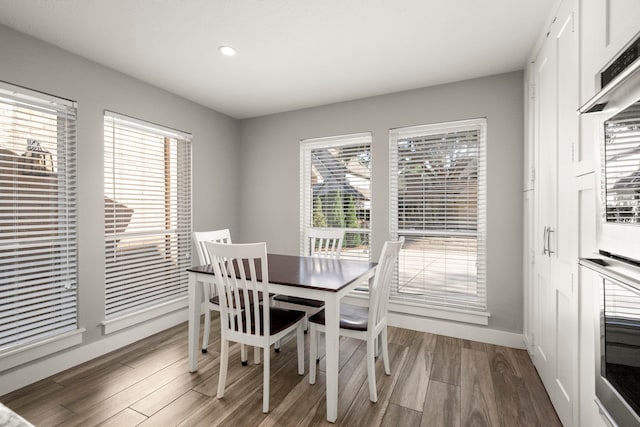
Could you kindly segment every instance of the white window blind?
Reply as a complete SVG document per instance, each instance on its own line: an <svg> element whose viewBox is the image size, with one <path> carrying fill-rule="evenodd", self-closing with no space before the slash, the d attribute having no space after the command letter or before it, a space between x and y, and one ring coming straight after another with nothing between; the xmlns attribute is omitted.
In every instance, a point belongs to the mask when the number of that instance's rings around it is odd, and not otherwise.
<svg viewBox="0 0 640 427"><path fill-rule="evenodd" d="M414 303L468 310L486 310L485 250L486 230L486 168L485 163L486 119L478 119L390 130L390 213L392 238L404 236L405 243L401 252L398 267L397 283L392 292L392 299Z"/></svg>
<svg viewBox="0 0 640 427"><path fill-rule="evenodd" d="M104 154L106 296L106 318L110 319L159 305L187 295L187 269L191 264L191 138L188 134L105 111L104 128L105 149Z"/></svg>
<svg viewBox="0 0 640 427"><path fill-rule="evenodd" d="M300 254L309 254L308 242L304 238L305 228L344 228L346 233L340 258L370 260L371 165L371 133L362 133L341 136L303 140L300 147L300 183L301 187Z"/></svg>
<svg viewBox="0 0 640 427"><path fill-rule="evenodd" d="M50 338L77 329L77 270L76 159L76 103L5 84L0 84L0 351Z"/></svg>

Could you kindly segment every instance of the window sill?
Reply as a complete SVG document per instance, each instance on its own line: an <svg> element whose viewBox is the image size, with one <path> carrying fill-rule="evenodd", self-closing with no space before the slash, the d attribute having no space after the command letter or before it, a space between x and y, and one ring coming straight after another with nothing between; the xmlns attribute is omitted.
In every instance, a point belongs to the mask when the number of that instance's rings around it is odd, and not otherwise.
<svg viewBox="0 0 640 427"><path fill-rule="evenodd" d="M14 367L21 365L77 345L82 343L82 335L85 331L85 328L75 330L60 334L52 337L19 347L0 353L0 360L4 371Z"/></svg>
<svg viewBox="0 0 640 427"><path fill-rule="evenodd" d="M103 330L103 334L107 335L127 328L181 309L188 307L188 297L184 296L161 304L115 318L106 320L102 322Z"/></svg>
<svg viewBox="0 0 640 427"><path fill-rule="evenodd" d="M389 311L404 314L454 321L487 326L490 312L483 311L463 310L459 309L438 307L426 305L395 301L391 300L389 303ZM345 297L342 301L357 305L368 305L368 293L355 291Z"/></svg>

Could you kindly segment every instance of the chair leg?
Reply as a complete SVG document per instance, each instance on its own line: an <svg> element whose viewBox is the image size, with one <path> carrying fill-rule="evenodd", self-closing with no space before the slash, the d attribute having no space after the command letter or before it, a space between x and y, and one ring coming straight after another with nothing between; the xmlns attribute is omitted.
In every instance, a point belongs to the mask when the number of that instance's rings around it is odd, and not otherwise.
<svg viewBox="0 0 640 427"><path fill-rule="evenodd" d="M277 353L281 352L280 351L280 340L277 340L274 344L274 351ZM271 305L274 307L278 308L280 307L280 303L274 299L271 299Z"/></svg>
<svg viewBox="0 0 640 427"><path fill-rule="evenodd" d="M297 328L297 342L298 364L298 375L304 375L304 353L305 349L304 342L304 334L303 325L304 324L300 323Z"/></svg>
<svg viewBox="0 0 640 427"><path fill-rule="evenodd" d="M268 413L269 409L270 377L270 353L267 348L264 352L263 381L263 413Z"/></svg>
<svg viewBox="0 0 640 427"><path fill-rule="evenodd" d="M247 361L247 352L246 345L244 344L240 344L241 348L241 363L243 366L247 366L248 362Z"/></svg>
<svg viewBox="0 0 640 427"><path fill-rule="evenodd" d="M390 368L388 350L387 330L386 326L382 329L380 337L382 349L382 353L384 365L385 373L386 375L390 375Z"/></svg>
<svg viewBox="0 0 640 427"><path fill-rule="evenodd" d="M210 332L211 324L211 320L210 318L211 312L209 309L205 309L204 318L204 326L202 346L201 348L202 353L207 353L208 341Z"/></svg>
<svg viewBox="0 0 640 427"><path fill-rule="evenodd" d="M223 338L221 341L220 368L218 388L217 397L219 399L223 398L225 389L227 372L228 365L229 347L229 342Z"/></svg>
<svg viewBox="0 0 640 427"><path fill-rule="evenodd" d="M254 363L256 364L260 364L260 347L254 347Z"/></svg>
<svg viewBox="0 0 640 427"><path fill-rule="evenodd" d="M377 359L380 353L380 342L378 337L376 336L374 339L374 358Z"/></svg>
<svg viewBox="0 0 640 427"><path fill-rule="evenodd" d="M367 353L366 355L367 361L368 381L369 385L370 401L374 403L377 402L377 394L375 374L375 341L371 338L367 340Z"/></svg>
<svg viewBox="0 0 640 427"><path fill-rule="evenodd" d="M316 327L314 323L310 323L309 332L310 337L309 366L309 384L315 384L316 380L316 364L318 348L318 344Z"/></svg>

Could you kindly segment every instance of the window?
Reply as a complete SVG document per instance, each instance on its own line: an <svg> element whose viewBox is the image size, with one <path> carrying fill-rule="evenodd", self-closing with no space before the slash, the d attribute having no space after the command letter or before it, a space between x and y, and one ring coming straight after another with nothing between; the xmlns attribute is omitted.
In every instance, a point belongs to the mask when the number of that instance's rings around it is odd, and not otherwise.
<svg viewBox="0 0 640 427"><path fill-rule="evenodd" d="M404 236L405 243L400 255L397 282L391 294L394 300L439 307L480 311L486 309L485 261L486 210L485 146L486 142L486 119L480 119L396 129L390 132L390 213L392 237Z"/></svg>
<svg viewBox="0 0 640 427"><path fill-rule="evenodd" d="M106 111L104 120L105 160L104 184L105 200L106 320L142 312L153 316L161 306L159 314L185 306L188 280L186 269L191 265L191 137L187 134Z"/></svg>
<svg viewBox="0 0 640 427"><path fill-rule="evenodd" d="M15 350L58 340L58 345L64 336L77 335L77 340L56 349L79 343L77 316L77 259L76 168L75 103L1 83L0 88L0 352L7 354ZM23 356L15 362L2 362L13 366L31 360Z"/></svg>
<svg viewBox="0 0 640 427"><path fill-rule="evenodd" d="M343 136L302 140L300 152L301 187L300 254L308 253L307 243L304 238L304 230L309 227L320 228L345 228L345 235L341 257L345 259L357 259L370 260L370 254L371 166L371 133L363 133Z"/></svg>

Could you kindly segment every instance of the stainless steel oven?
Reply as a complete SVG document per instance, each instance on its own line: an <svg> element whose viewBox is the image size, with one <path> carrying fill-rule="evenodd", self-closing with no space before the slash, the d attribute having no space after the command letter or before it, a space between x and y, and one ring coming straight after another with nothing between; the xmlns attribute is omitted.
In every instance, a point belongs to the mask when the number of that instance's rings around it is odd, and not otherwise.
<svg viewBox="0 0 640 427"><path fill-rule="evenodd" d="M600 166L596 171L600 185L599 198L599 213L600 219L597 223L597 241L598 249L612 254L640 261L640 191L640 34L616 57L611 60L599 75L600 91L579 109L583 114L595 113L598 132L597 143L599 150Z"/></svg>
<svg viewBox="0 0 640 427"><path fill-rule="evenodd" d="M610 422L621 426L640 426L640 32L625 48L604 67L597 77L599 92L579 109L582 114L595 113L598 132L597 140L600 156L600 167L595 169L601 189L597 192L600 219L597 223L597 245L601 258L580 261L600 274L598 339L595 346L596 368L595 379L596 401L601 411Z"/></svg>
<svg viewBox="0 0 640 427"><path fill-rule="evenodd" d="M600 293L600 354L599 375L596 375L596 394L601 403L607 408L610 415L622 426L640 425L640 289L631 284L603 277Z"/></svg>
<svg viewBox="0 0 640 427"><path fill-rule="evenodd" d="M582 264L596 271L599 275L599 306L597 334L598 338L595 348L595 382L596 400L601 412L611 424L622 426L640 426L640 266L625 261L604 256L600 258L582 259Z"/></svg>

